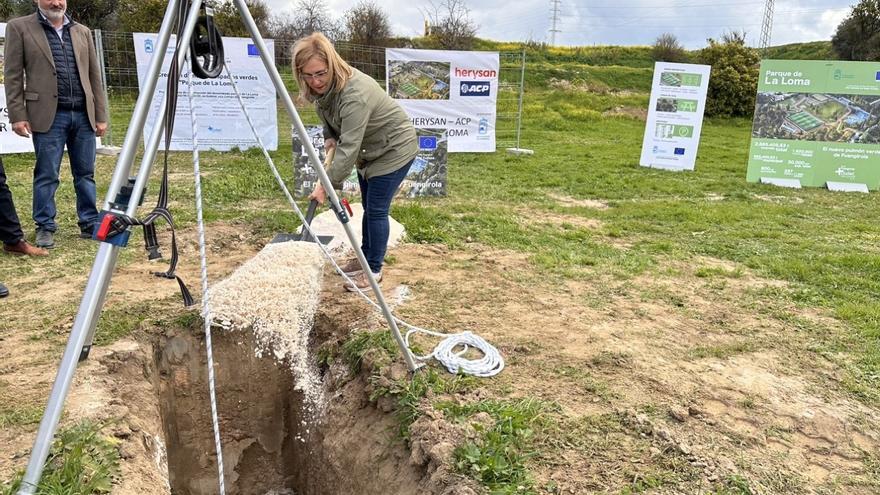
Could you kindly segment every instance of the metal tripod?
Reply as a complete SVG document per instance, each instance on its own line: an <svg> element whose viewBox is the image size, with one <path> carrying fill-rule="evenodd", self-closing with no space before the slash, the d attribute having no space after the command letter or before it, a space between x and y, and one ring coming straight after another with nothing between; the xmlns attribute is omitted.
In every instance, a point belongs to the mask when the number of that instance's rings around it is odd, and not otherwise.
<svg viewBox="0 0 880 495"><path fill-rule="evenodd" d="M29 461L18 495L31 495L36 492L76 369L81 358L87 357L92 344L97 323L115 267L121 247L106 241L100 243L76 317L50 395L34 444ZM342 224L357 257L369 281L374 294L411 373L419 367L401 335L396 322L372 273L349 222L349 218L324 170L291 98L272 59L244 0L233 0L243 21L259 51L262 60L306 150L311 164L328 195L331 207ZM150 105L154 97L163 59L169 43L182 0L170 0L165 12L152 59L118 158L103 207L106 212L120 207L116 200L121 189L128 185L141 131L144 127ZM164 128L164 120L158 118L144 147L144 152L125 211L115 211L134 218L148 180ZM197 23L202 0L191 0L183 32L177 33L179 46L188 47ZM185 62L187 49L180 49L172 63L176 64L179 72ZM162 114L169 104L166 93L159 110Z"/></svg>

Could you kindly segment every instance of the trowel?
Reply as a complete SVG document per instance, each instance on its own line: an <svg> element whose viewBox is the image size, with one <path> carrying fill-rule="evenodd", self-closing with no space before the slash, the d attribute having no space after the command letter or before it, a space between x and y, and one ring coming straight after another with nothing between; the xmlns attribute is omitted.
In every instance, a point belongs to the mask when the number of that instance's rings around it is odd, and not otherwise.
<svg viewBox="0 0 880 495"><path fill-rule="evenodd" d="M318 235L316 240L314 236L306 229L306 225L310 225L315 215L318 204L318 200L312 199L309 203L305 216L305 223L301 228L299 233L289 234L280 233L275 236L270 243L277 243L291 241L318 242L324 245L330 244L334 236L326 235ZM325 157L324 163L325 169L332 161L335 148L331 148L327 153Z"/></svg>

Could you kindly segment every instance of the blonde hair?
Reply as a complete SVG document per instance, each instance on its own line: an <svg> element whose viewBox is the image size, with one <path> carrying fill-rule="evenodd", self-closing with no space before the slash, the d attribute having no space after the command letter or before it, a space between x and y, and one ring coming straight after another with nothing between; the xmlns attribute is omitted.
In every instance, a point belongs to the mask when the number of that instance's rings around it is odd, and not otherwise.
<svg viewBox="0 0 880 495"><path fill-rule="evenodd" d="M331 42L326 36L319 32L315 32L297 41L292 50L292 68L300 89L299 100L309 102L313 101L321 95L313 94L302 73L302 69L311 59L316 58L326 63L328 68L328 76L331 82L331 87L338 91L345 87L346 83L353 73L352 67L345 62L336 51Z"/></svg>

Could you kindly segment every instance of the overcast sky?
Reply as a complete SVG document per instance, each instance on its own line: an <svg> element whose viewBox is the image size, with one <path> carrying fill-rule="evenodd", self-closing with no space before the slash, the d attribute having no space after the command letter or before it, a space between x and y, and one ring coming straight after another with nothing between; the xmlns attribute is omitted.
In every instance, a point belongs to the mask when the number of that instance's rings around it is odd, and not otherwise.
<svg viewBox="0 0 880 495"><path fill-rule="evenodd" d="M760 37L765 0L559 0L556 44L564 46L597 45L649 45L662 33L671 32L689 49L705 47L707 37L719 38L726 30L746 31L748 44L757 45ZM478 36L499 41L521 41L530 40L550 42L552 0L464 0L478 28ZM830 39L837 26L846 16L857 0L776 0L772 36L772 45ZM423 28L424 12L432 5L426 0L376 0L389 15L395 34L407 36L420 35ZM337 19L359 0L325 0L331 14ZM273 13L294 13L295 0L266 0Z"/></svg>

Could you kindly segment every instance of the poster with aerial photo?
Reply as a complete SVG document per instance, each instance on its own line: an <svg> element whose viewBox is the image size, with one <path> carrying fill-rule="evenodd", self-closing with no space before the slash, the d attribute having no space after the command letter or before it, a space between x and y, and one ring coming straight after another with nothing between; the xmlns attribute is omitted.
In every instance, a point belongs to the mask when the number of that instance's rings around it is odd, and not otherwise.
<svg viewBox="0 0 880 495"><path fill-rule="evenodd" d="M391 60L388 66L388 92L394 99L439 100L448 100L450 92L450 62L424 61L413 61Z"/></svg>
<svg viewBox="0 0 880 495"><path fill-rule="evenodd" d="M757 105L752 136L758 138L785 139L831 142L845 142L871 144L880 144L880 96L791 93L760 92L757 96Z"/></svg>
<svg viewBox="0 0 880 495"><path fill-rule="evenodd" d="M420 150L398 192L398 196L412 197L445 196L447 183L447 141L445 129L417 129ZM306 198L318 182L318 173L310 164L307 151L298 135L294 134L292 142L294 182L293 193L296 198ZM320 126L307 126L307 133L322 162L325 158L323 130ZM348 195L359 195L357 171L353 169L350 175L343 183L342 191Z"/></svg>
<svg viewBox="0 0 880 495"><path fill-rule="evenodd" d="M750 150L747 178L751 182L784 180L789 185L821 187L838 183L863 185L867 188L876 190L880 185L880 62L791 61L764 60L761 66Z"/></svg>
<svg viewBox="0 0 880 495"><path fill-rule="evenodd" d="M498 94L500 65L498 52L477 52L442 50L390 49L386 50L386 76L388 94L397 101L406 112L417 129L445 129L445 144L447 152L495 152L496 103Z"/></svg>

